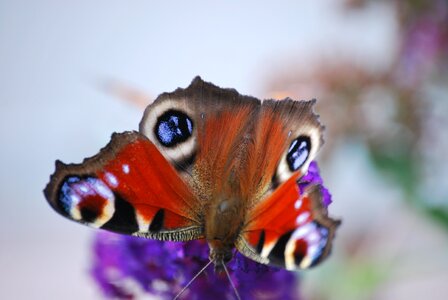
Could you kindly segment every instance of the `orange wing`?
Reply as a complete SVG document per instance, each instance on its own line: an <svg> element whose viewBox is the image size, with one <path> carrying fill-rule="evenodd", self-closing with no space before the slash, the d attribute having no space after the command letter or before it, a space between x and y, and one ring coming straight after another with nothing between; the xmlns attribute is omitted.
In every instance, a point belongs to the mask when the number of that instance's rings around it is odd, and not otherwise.
<svg viewBox="0 0 448 300"><path fill-rule="evenodd" d="M171 165L166 160L153 143L144 136L136 132L127 132L113 135L110 143L95 156L87 159L81 164L66 164L56 161L56 170L44 192L49 203L57 212L70 219L91 226L116 232L136 235L163 240L190 240L202 237L202 230L198 207L198 201Z"/></svg>

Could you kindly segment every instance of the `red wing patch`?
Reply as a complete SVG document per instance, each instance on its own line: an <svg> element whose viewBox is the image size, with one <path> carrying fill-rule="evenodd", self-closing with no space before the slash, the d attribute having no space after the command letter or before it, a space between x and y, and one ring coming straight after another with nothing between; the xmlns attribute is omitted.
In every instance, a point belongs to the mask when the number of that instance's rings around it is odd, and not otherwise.
<svg viewBox="0 0 448 300"><path fill-rule="evenodd" d="M121 233L143 235L147 233L150 238L181 240L198 238L200 228L198 202L186 184L158 150L147 138L136 132L127 132L120 134L114 134L110 143L95 156L87 159L81 164L72 164L66 165L58 161L56 165L56 170L44 192L50 205L58 212L68 218L91 226ZM176 231L187 233L183 235L175 234Z"/></svg>
<svg viewBox="0 0 448 300"><path fill-rule="evenodd" d="M322 197L320 185L308 186L302 194L296 181L297 176L293 176L283 184L269 197L253 208L249 213L249 220L241 236L252 253L248 255L257 255L261 257L260 261L268 260L270 264L281 266L290 270L299 269L305 269L315 265L324 259L330 251L332 239L339 222L328 217L326 211L321 202Z"/></svg>

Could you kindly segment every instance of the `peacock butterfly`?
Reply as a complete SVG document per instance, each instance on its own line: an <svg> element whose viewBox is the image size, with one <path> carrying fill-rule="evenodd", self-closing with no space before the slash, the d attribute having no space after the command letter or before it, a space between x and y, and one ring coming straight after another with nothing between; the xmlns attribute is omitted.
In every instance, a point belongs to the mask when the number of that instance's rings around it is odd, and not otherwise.
<svg viewBox="0 0 448 300"><path fill-rule="evenodd" d="M305 190L300 188L301 180L323 142L322 133L323 129L312 109L315 101L273 100L261 101L255 98L241 95L233 89L223 89L196 77L188 88L162 94L146 108L138 132L114 133L109 144L96 155L86 159L80 164L65 164L56 160L56 169L44 191L49 204L61 215L86 225L119 233L160 240L183 241L205 238L210 248L210 259L215 265L215 269L220 270L231 260L234 248L251 259L261 263L284 267L289 270L306 269L319 263L329 254L336 229L340 222L329 217L322 203L322 187L318 184L308 185Z"/></svg>

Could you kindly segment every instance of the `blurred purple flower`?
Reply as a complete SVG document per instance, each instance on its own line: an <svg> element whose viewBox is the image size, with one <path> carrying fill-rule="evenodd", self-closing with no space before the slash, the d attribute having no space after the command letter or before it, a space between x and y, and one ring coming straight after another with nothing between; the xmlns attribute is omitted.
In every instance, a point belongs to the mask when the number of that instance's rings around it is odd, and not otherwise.
<svg viewBox="0 0 448 300"><path fill-rule="evenodd" d="M413 89L427 79L431 72L440 65L440 55L446 53L448 44L446 39L448 32L446 28L446 24L448 17L448 5L446 0L436 0L427 3L427 12L420 12L410 19L403 30L403 38L400 53L398 57L398 64L396 70L396 76L397 84L401 87Z"/></svg>
<svg viewBox="0 0 448 300"><path fill-rule="evenodd" d="M111 298L130 299L138 298L146 293L165 299L172 299L208 261L208 245L203 241L194 241L182 243L157 241L122 235L101 231L96 237L94 244L94 263L92 274L106 296ZM242 299L299 299L297 287L297 279L295 273L259 264L235 252L235 258L227 265L232 279ZM211 265L204 273L200 275L186 291L182 294L181 299L235 299L234 292L225 274L216 274Z"/></svg>
<svg viewBox="0 0 448 300"><path fill-rule="evenodd" d="M164 242L111 233L102 230L96 236L93 247L94 253L92 274L106 297L124 299L134 299L147 294L163 299L172 299L209 261L208 255L209 249L207 243L202 240L187 242ZM233 282L242 299L300 299L299 294L297 273L256 263L235 251L235 256L227 265ZM225 274L216 274L210 265L182 295L180 299L235 299L235 294ZM323 184L316 163L310 163L308 174L301 179L301 188L311 183ZM323 202L326 206L332 201L328 191L324 188Z"/></svg>
<svg viewBox="0 0 448 300"><path fill-rule="evenodd" d="M303 192L304 188L311 184L320 184L322 188L321 190L323 195L322 200L322 204L326 207L328 207L332 202L331 194L329 192L323 185L323 181L320 175L319 170L317 163L318 162L312 161L309 166L307 174L300 179L300 183L299 184L301 192Z"/></svg>

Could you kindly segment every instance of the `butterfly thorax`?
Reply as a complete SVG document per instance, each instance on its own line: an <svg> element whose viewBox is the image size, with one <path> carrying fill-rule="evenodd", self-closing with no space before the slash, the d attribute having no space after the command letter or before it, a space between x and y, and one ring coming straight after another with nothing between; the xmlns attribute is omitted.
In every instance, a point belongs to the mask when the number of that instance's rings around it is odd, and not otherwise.
<svg viewBox="0 0 448 300"><path fill-rule="evenodd" d="M210 258L215 264L215 269L219 272L220 267L232 259L235 242L241 230L245 218L243 209L244 201L235 197L231 197L221 196L211 203L205 216L205 236L210 248Z"/></svg>

